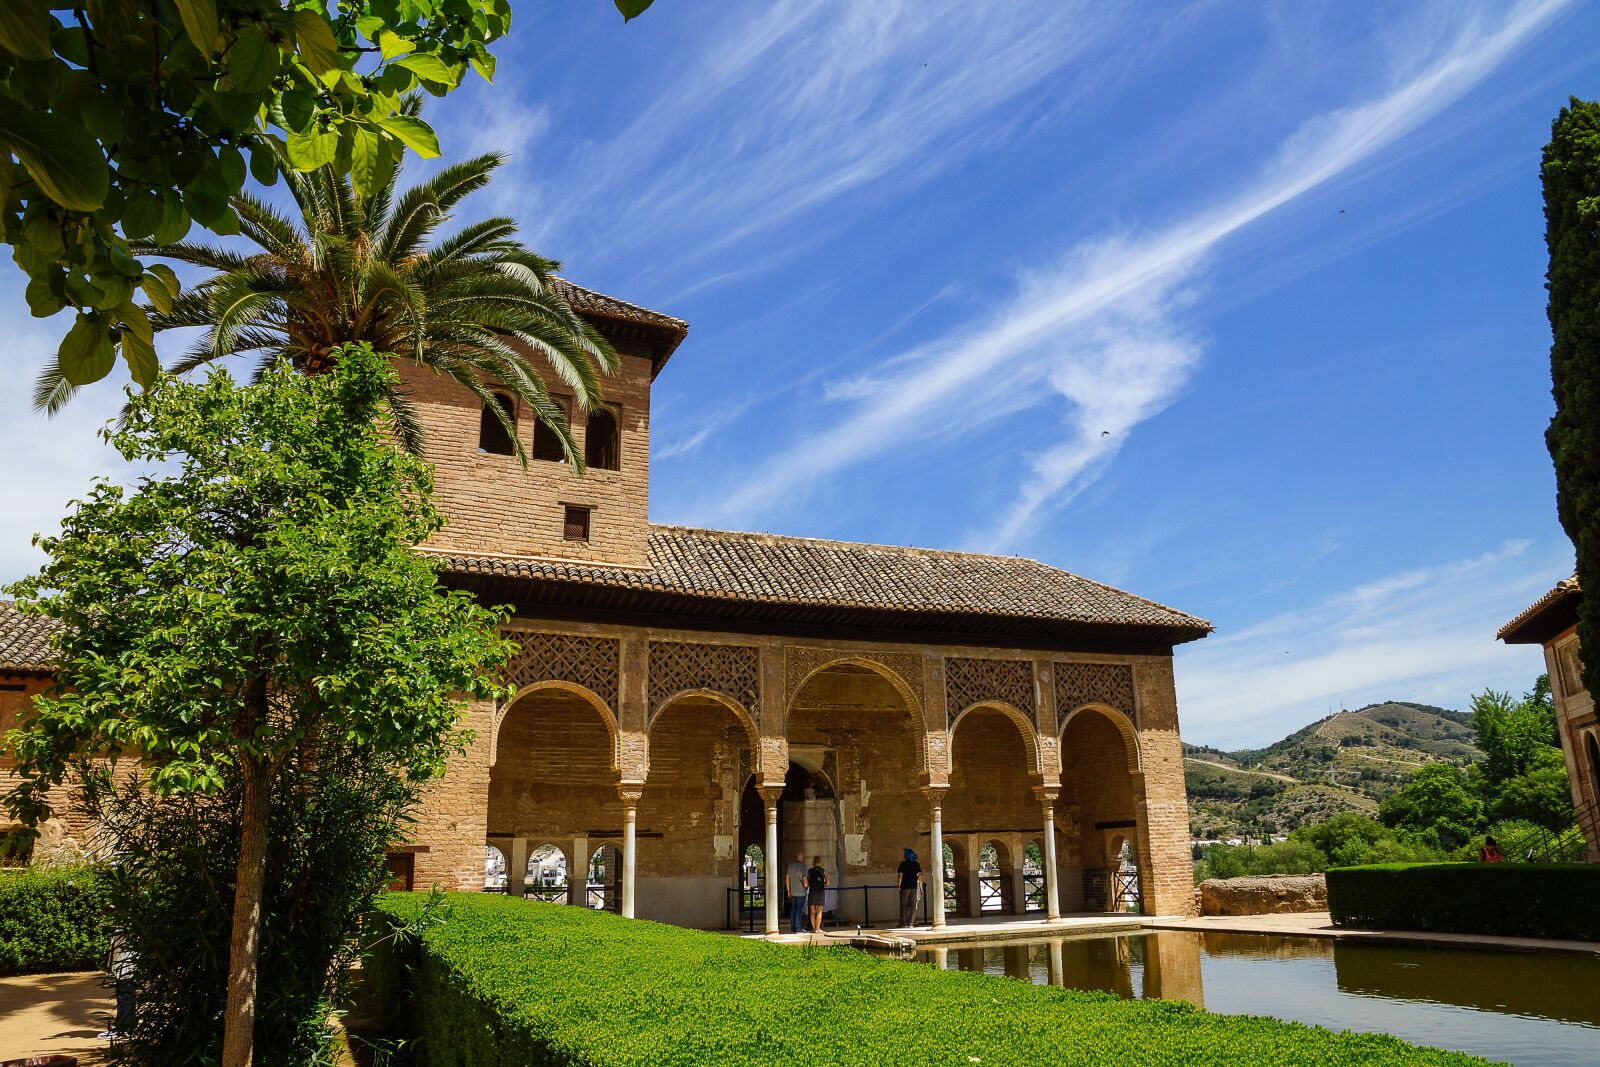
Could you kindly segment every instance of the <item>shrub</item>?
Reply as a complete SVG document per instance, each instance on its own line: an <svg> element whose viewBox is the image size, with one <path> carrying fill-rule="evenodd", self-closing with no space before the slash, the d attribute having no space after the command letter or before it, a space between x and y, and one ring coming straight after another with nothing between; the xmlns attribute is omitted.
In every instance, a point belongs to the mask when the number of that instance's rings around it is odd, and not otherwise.
<svg viewBox="0 0 1600 1067"><path fill-rule="evenodd" d="M111 897L100 871L90 866L42 867L0 872L0 975L100 969L104 966L109 948L106 918Z"/></svg>
<svg viewBox="0 0 1600 1067"><path fill-rule="evenodd" d="M1372 928L1588 940L1600 941L1600 912L1593 904L1600 896L1600 866L1581 864L1506 864L1392 864L1332 869L1326 873L1330 911L1335 924Z"/></svg>
<svg viewBox="0 0 1600 1067"><path fill-rule="evenodd" d="M450 894L450 916L408 943L387 942L368 960L368 976L387 989L405 988L409 998L389 1015L407 1020L418 1067L510 1067L514 1065L617 1065L969 1063L1134 1064L1459 1064L1479 1062L1455 1053L1415 1048L1389 1036L1345 1034L1265 1018L1212 1015L1173 1001L1136 1001L882 959L852 949L785 946L631 920L583 909L474 894ZM419 894L381 897L380 910L392 922L411 922L426 904Z"/></svg>

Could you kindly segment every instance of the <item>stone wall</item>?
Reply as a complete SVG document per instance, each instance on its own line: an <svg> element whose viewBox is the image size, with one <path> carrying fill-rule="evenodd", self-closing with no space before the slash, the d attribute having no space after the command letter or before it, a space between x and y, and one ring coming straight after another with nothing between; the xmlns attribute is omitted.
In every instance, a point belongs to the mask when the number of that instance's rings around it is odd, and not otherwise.
<svg viewBox="0 0 1600 1067"><path fill-rule="evenodd" d="M1257 876L1206 880L1195 889L1200 913L1204 915L1227 916L1326 911L1328 907L1326 883L1322 874L1300 876Z"/></svg>

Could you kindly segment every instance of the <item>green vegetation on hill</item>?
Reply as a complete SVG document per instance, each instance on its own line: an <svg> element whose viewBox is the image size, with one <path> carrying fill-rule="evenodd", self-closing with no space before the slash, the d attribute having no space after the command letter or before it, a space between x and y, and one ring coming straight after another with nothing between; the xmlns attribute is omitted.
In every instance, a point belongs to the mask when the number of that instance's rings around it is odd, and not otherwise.
<svg viewBox="0 0 1600 1067"><path fill-rule="evenodd" d="M1471 714L1426 705L1392 701L1327 716L1264 748L1227 751L1192 744L1184 747L1192 833L1197 837L1270 836L1324 820L1342 812L1375 813L1379 803L1399 790L1423 764L1440 761L1461 767L1482 757L1474 742Z"/></svg>
<svg viewBox="0 0 1600 1067"><path fill-rule="evenodd" d="M1259 1017L1214 1015L1175 1001L1133 1000L891 960L848 949L788 946L632 920L582 909L476 894L451 894L449 917L426 928L419 942L385 943L366 969L390 1020L410 1029L414 1064L465 1067L747 1064L1162 1064L1446 1064L1482 1062L1458 1054L1411 1046L1385 1035L1342 1033ZM420 894L391 894L379 906L392 921L413 922L427 904Z"/></svg>

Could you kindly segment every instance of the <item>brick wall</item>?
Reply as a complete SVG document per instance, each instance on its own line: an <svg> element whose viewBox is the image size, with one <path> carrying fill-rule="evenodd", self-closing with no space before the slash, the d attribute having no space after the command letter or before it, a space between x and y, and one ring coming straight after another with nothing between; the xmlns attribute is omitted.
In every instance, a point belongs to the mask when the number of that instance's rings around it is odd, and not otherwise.
<svg viewBox="0 0 1600 1067"><path fill-rule="evenodd" d="M648 492L650 360L639 356L622 354L618 373L605 381L604 401L620 411L620 470L591 470L579 479L567 464L531 459L534 419L520 404L516 413L518 436L530 456L526 471L515 456L487 454L477 450L482 405L474 395L454 382L406 360L396 360L406 392L417 407L425 432L425 457L434 465L436 501L449 523L434 539L433 546L470 552L579 559L637 566L646 564L648 529ZM564 508L567 504L592 508L589 542L564 538ZM581 452L586 436L586 414L573 410L570 421ZM546 364L541 371L553 394L562 393L562 384Z"/></svg>

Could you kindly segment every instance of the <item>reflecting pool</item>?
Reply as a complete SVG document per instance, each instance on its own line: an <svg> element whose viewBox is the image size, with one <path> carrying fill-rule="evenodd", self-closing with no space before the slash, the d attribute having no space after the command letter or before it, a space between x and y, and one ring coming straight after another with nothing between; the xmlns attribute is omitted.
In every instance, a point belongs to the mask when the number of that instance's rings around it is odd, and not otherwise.
<svg viewBox="0 0 1600 1067"><path fill-rule="evenodd" d="M1112 992L1124 998L1157 997L1186 1000L1217 1013L1267 1015L1331 1028L1390 1033L1414 1043L1454 1049L1527 1067L1591 1067L1600 1063L1600 957L1511 953L1380 945L1273 936L1163 931L1137 935L1034 940L919 948L914 958L946 968L979 971L1042 984Z"/></svg>

